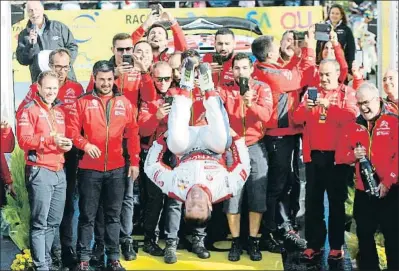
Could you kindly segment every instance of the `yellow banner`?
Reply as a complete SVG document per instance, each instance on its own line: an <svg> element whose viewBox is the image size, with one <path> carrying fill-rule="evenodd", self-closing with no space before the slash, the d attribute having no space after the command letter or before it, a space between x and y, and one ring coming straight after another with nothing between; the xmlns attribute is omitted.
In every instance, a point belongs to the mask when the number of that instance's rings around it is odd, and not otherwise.
<svg viewBox="0 0 399 271"><path fill-rule="evenodd" d="M96 10L66 11L45 11L50 19L61 21L69 27L79 45L79 53L74 65L75 72L78 80L82 82L89 80L93 64L98 60L109 59L112 55L111 49L112 45L112 39L115 34L123 32L131 33L144 22L150 9L137 9L133 10L108 10L110 11ZM285 31L293 29L303 31L307 30L309 26L322 20L322 7L318 6L312 7L280 7L258 8L229 8L165 9L170 12L177 18L218 17L224 16L242 18L257 24L263 35L272 35L279 40ZM12 34L14 82L30 82L30 76L28 66L21 66L17 61L15 56L18 34L26 27L27 19L26 19L12 26ZM250 31L247 31L251 37L255 38L259 35ZM206 30L206 33L214 33L216 30ZM243 30L233 30L234 32L242 34ZM190 31L185 31L186 35L189 35Z"/></svg>

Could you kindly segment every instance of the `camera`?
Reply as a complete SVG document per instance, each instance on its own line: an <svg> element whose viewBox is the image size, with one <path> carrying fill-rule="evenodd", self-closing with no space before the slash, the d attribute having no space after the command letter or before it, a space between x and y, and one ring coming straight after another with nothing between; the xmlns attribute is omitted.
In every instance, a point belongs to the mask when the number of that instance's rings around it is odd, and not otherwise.
<svg viewBox="0 0 399 271"><path fill-rule="evenodd" d="M331 25L327 24L328 23L324 23L322 24L316 24L315 27L315 39L319 41L324 41L326 42L330 40L330 33L332 29Z"/></svg>

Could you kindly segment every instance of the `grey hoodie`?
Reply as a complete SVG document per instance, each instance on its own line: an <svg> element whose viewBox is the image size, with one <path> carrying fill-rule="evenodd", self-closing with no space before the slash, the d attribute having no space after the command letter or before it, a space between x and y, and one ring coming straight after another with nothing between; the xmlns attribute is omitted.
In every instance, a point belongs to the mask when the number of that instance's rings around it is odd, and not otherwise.
<svg viewBox="0 0 399 271"><path fill-rule="evenodd" d="M32 45L29 41L29 32L33 27L31 22L29 20L25 29L20 32L18 38L18 46L16 52L17 61L22 65L29 66L32 83L37 81L37 78L41 71L38 64L38 55L41 50L53 50L61 48L68 49L72 57L71 62L71 67L77 56L78 52L78 46L76 43L72 33L66 25L58 21L48 19L48 17L44 14L45 26L42 37L38 35L37 43ZM68 78L76 81L76 77L72 66L68 74Z"/></svg>

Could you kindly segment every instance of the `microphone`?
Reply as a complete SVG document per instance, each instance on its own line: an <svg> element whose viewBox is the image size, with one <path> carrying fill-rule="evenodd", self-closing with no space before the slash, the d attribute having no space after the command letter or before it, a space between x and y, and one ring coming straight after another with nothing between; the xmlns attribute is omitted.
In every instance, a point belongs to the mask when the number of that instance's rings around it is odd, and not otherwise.
<svg viewBox="0 0 399 271"><path fill-rule="evenodd" d="M38 28L37 25L33 24L32 23L32 28L36 34L38 32ZM34 39L31 39L31 44L35 43L34 42Z"/></svg>

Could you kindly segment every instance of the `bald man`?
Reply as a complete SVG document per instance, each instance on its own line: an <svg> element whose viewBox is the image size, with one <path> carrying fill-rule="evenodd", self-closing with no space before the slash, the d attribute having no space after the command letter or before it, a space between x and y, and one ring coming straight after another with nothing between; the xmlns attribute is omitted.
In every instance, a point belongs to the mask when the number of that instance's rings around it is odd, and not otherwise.
<svg viewBox="0 0 399 271"><path fill-rule="evenodd" d="M44 13L44 8L41 1L28 1L26 7L29 20L25 29L20 32L18 38L18 45L16 53L17 60L21 65L28 66L30 70L32 83L37 81L37 77L41 71L47 69L49 54L53 49L64 48L68 49L71 55L71 63L73 63L77 56L78 52L78 46L76 43L72 33L66 25L58 21L50 20ZM75 81L76 79L72 66L67 77Z"/></svg>
<svg viewBox="0 0 399 271"><path fill-rule="evenodd" d="M399 242L399 228L398 224L399 218L398 156L398 116L387 109L386 104L380 97L378 89L372 83L363 83L359 88L356 94L357 105L360 110L360 114L355 121L351 122L343 127L339 142L341 150L336 152L336 164L356 164L356 188L354 204L354 217L357 225L356 232L359 242L359 270L379 270L379 263L374 236L378 227L384 236L388 270L399 270ZM375 169L375 175L379 183L377 189L378 197L371 195L367 190L367 185L361 179L359 159L367 157ZM358 141L361 146L357 147Z"/></svg>

